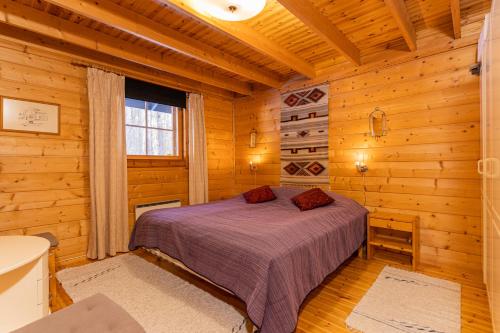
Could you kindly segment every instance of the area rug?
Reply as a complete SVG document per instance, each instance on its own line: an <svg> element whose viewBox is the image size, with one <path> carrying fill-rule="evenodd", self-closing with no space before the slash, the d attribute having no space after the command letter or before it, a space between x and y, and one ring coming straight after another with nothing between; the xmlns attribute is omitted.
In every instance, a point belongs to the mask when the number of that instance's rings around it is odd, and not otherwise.
<svg viewBox="0 0 500 333"><path fill-rule="evenodd" d="M380 274L375 282L349 316L346 321L346 325L354 331L368 333L458 333L461 329L461 288L459 284L440 279L429 277L422 274L406 271L386 266Z"/></svg>
<svg viewBox="0 0 500 333"><path fill-rule="evenodd" d="M329 185L328 169L329 153L328 137L329 115L329 84L286 93L281 96L281 113L280 126L281 148L281 177L280 181L282 185L308 187Z"/></svg>
<svg viewBox="0 0 500 333"><path fill-rule="evenodd" d="M70 297L75 302L98 293L104 294L121 306L144 327L147 333L178 332L231 332L246 332L245 324L247 319L232 306L220 300L208 293L171 273L133 254L126 254L78 267L66 269L57 273L57 277Z"/></svg>

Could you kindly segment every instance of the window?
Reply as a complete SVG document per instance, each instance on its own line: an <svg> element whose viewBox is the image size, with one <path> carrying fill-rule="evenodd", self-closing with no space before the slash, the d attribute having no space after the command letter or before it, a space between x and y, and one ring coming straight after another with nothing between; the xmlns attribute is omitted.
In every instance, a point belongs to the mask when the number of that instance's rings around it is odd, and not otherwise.
<svg viewBox="0 0 500 333"><path fill-rule="evenodd" d="M186 92L127 77L125 81L126 129L126 141L128 158L174 158L183 159L183 111L186 107Z"/></svg>
<svg viewBox="0 0 500 333"><path fill-rule="evenodd" d="M151 102L130 98L126 98L126 132L127 154L134 156L176 157L182 156L182 148L180 144L182 141L182 114L177 107L169 105Z"/></svg>

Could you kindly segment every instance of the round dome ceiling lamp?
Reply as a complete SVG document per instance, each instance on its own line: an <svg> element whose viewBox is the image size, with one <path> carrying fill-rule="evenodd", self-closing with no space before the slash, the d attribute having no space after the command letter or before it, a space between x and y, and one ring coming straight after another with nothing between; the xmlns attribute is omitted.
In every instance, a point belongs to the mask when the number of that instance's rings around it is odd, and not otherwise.
<svg viewBox="0 0 500 333"><path fill-rule="evenodd" d="M256 16L263 10L266 4L266 0L189 0L190 4L194 9L202 14L226 21L243 21Z"/></svg>

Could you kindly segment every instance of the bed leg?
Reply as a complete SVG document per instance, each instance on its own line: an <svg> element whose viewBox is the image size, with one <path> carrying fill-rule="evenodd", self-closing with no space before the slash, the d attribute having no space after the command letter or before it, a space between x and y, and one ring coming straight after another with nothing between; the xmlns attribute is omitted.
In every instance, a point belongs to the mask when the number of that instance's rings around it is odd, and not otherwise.
<svg viewBox="0 0 500 333"><path fill-rule="evenodd" d="M364 259L366 258L365 253L366 253L365 250L366 246L367 245L363 244L358 248L358 257Z"/></svg>
<svg viewBox="0 0 500 333"><path fill-rule="evenodd" d="M248 319L246 322L246 332L250 333L254 333L254 331L257 332L256 328L253 324L251 320Z"/></svg>

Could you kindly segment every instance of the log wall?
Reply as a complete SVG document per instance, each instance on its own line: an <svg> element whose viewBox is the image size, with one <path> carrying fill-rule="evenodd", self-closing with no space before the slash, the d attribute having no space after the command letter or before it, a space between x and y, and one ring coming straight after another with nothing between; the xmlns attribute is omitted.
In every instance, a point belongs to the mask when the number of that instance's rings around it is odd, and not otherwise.
<svg viewBox="0 0 500 333"><path fill-rule="evenodd" d="M481 276L481 215L480 182L476 169L476 162L480 157L480 112L479 79L469 73L469 66L475 62L476 46L471 43L434 54L425 55L415 60L404 60L398 64L367 70L363 73L335 77L339 72L332 72L330 108L330 185L332 190L355 199L373 211L398 212L419 215L421 220L421 259L423 263L469 274L479 280ZM279 184L280 163L279 136L279 115L280 99L278 91L268 91L235 101L236 133L236 184L240 191L262 184ZM377 140L369 135L368 116L377 106L387 113L389 130L388 135ZM365 179L355 170L355 160L363 153L369 168ZM261 158L256 182L248 167L248 162L255 154ZM256 149L248 148L249 131L254 127L258 132L258 144ZM306 86L309 82L303 82L293 87Z"/></svg>
<svg viewBox="0 0 500 333"><path fill-rule="evenodd" d="M58 264L65 263L83 258L86 252L89 216L88 123L88 102L86 86L86 72L84 68L71 65L72 57L8 39L0 39L0 95L61 104L61 132L60 136L0 131L0 235L27 235L50 231L56 235L60 243L56 253ZM230 197L234 191L233 112L233 97L206 92L205 97L205 109L207 132L209 175L209 191L210 201ZM129 225L133 226L135 204L163 200L180 199L184 205L188 203L188 171L186 163L176 163L158 160L128 160Z"/></svg>

